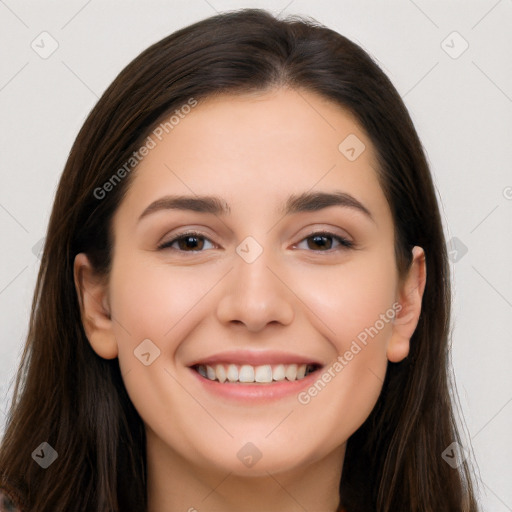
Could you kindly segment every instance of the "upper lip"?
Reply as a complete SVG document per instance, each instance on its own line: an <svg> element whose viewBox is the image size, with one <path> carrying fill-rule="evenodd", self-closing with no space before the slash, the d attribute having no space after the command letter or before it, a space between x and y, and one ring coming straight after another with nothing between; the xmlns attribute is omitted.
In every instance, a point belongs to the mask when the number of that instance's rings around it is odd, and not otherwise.
<svg viewBox="0 0 512 512"><path fill-rule="evenodd" d="M240 365L247 364L253 366L268 364L308 364L322 366L322 363L315 359L307 356L277 351L239 351L228 351L201 358L194 361L188 365L190 367L198 365L212 365L226 363L231 363Z"/></svg>

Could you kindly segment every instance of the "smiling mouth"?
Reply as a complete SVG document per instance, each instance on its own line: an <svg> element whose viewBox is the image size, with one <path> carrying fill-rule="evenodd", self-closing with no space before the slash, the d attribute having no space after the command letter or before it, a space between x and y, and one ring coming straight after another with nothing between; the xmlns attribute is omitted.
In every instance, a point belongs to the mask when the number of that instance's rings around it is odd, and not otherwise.
<svg viewBox="0 0 512 512"><path fill-rule="evenodd" d="M191 368L203 377L209 380L227 384L244 383L255 384L253 383L269 384L274 382L287 381L297 381L303 379L320 368L320 365L314 364L277 364L273 365L267 364L255 366L246 364L240 365L226 363L228 364L216 364L212 365L200 364L195 365Z"/></svg>

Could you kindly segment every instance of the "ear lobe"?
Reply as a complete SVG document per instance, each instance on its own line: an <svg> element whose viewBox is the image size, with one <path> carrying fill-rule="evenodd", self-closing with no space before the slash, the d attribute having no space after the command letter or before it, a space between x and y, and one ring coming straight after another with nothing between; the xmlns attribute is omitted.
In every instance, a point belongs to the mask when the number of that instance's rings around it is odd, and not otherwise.
<svg viewBox="0 0 512 512"><path fill-rule="evenodd" d="M113 330L113 322L111 318L108 296L108 285L105 279L96 274L85 253L81 253L75 256L74 265L74 281L79 303L82 322L86 335L94 351L101 357L108 359L112 359L118 356L118 349Z"/></svg>
<svg viewBox="0 0 512 512"><path fill-rule="evenodd" d="M410 340L417 326L421 311L422 299L426 283L426 266L424 250L420 247L416 246L412 249L413 257L408 273L399 291L399 307L393 323L393 332L387 348L387 357L390 362L399 362L408 356L410 345Z"/></svg>

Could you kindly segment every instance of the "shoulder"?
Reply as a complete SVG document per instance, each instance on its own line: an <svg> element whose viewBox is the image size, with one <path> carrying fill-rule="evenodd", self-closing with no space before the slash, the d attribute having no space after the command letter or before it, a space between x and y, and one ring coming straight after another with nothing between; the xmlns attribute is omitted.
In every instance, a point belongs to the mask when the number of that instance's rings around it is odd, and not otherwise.
<svg viewBox="0 0 512 512"><path fill-rule="evenodd" d="M15 501L15 497L11 494L13 493L8 493L4 488L0 488L0 512L23 512L19 507L18 509L18 505Z"/></svg>

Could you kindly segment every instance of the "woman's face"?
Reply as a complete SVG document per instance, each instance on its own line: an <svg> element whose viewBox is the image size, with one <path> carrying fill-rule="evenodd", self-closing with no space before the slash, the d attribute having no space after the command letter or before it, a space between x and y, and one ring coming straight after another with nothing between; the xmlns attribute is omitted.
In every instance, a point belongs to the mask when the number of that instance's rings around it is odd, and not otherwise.
<svg viewBox="0 0 512 512"><path fill-rule="evenodd" d="M391 212L377 180L375 152L367 135L346 111L311 92L282 89L256 95L223 96L200 103L169 126L152 132L152 147L134 172L127 194L114 216L113 264L104 301L111 314L110 336L88 335L99 355L117 357L128 393L146 426L149 449L199 466L250 475L289 470L331 456L342 457L346 440L366 419L377 401L384 379L388 360L398 361L407 355L408 343L393 317L400 312L403 297L394 254L394 228Z"/></svg>

